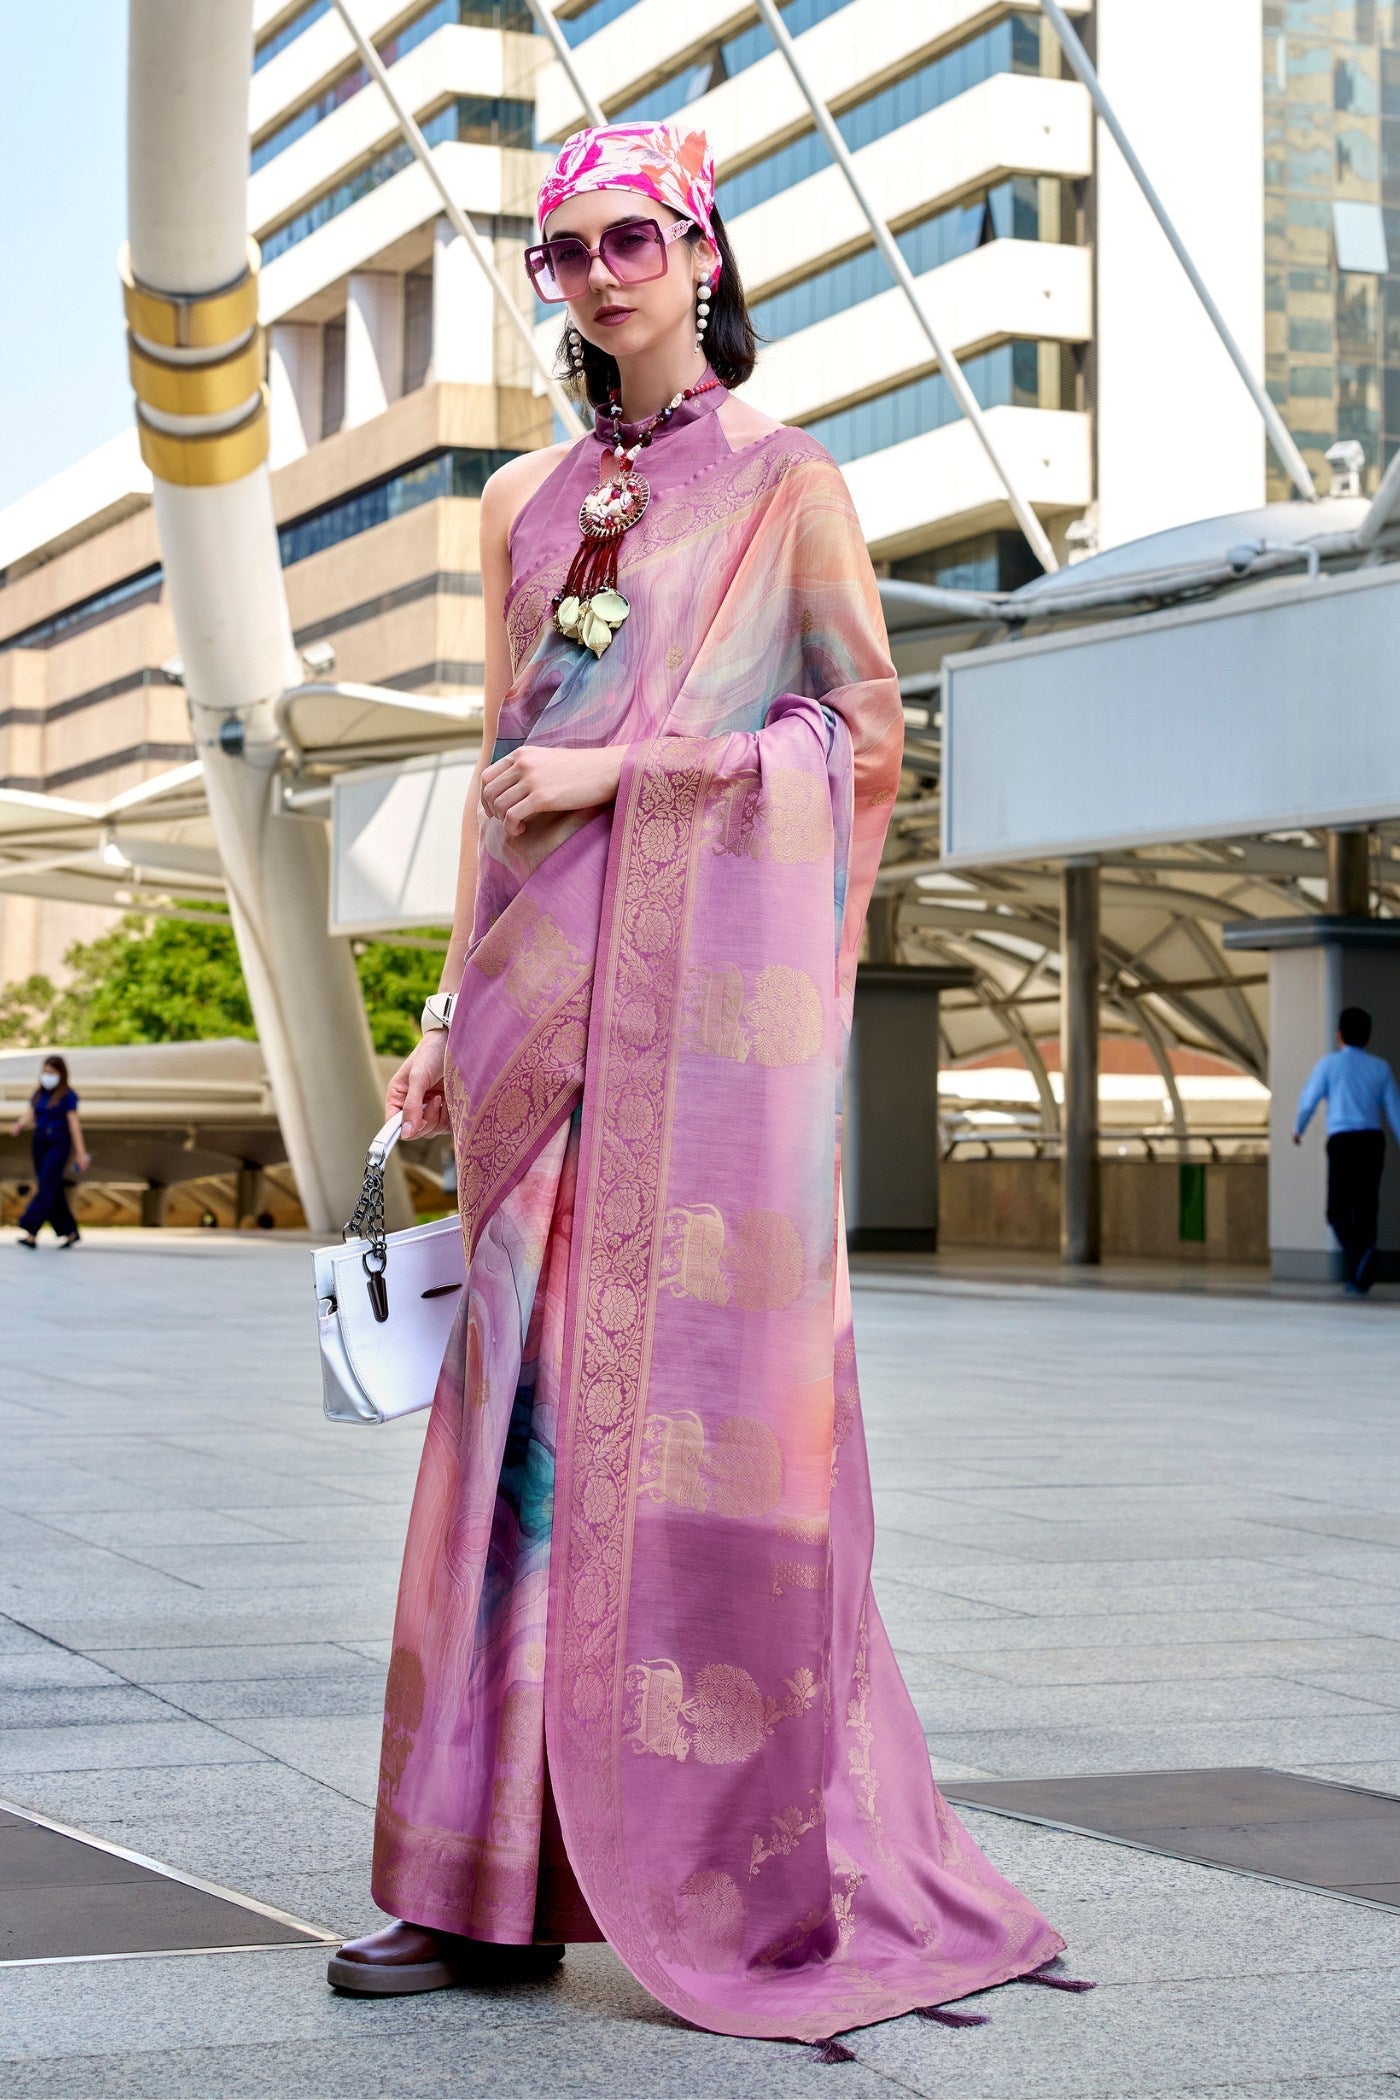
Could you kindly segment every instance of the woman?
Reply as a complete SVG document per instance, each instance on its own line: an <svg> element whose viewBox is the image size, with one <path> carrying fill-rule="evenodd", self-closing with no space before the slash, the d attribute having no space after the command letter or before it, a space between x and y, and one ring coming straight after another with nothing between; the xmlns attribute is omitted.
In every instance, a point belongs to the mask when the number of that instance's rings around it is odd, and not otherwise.
<svg viewBox="0 0 1400 2100"><path fill-rule="evenodd" d="M78 1115L79 1097L70 1085L65 1058L56 1054L45 1058L36 1088L26 1109L11 1127L11 1136L18 1136L27 1128L32 1128L32 1155L37 1187L21 1216L18 1245L34 1249L41 1226L50 1222L64 1249L78 1244L80 1234L64 1189L64 1175L71 1156L82 1172L90 1166Z"/></svg>
<svg viewBox="0 0 1400 2100"><path fill-rule="evenodd" d="M810 2039L959 1996L1043 1966L1063 1941L986 1862L933 1788L925 1742L870 1595L871 1497L859 1416L839 1191L838 1104L859 937L901 766L902 712L867 554L841 475L819 444L738 401L755 349L702 135L620 124L571 138L540 193L543 244L526 257L540 296L568 303L563 359L595 408L595 431L503 467L481 499L481 559L487 622L484 763L467 799L456 922L441 985L456 1000L390 1084L407 1135L453 1128L470 1277L430 1418L407 1544L387 1697L372 1893L400 1923L342 1949L329 1970L339 1988L389 1993L540 1971L572 1940L603 1938L672 2011L717 2032Z"/></svg>

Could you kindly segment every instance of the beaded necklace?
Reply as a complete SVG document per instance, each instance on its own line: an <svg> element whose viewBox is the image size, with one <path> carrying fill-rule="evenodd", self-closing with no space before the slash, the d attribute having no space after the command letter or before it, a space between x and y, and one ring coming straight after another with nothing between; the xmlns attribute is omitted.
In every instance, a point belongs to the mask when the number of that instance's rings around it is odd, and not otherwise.
<svg viewBox="0 0 1400 2100"><path fill-rule="evenodd" d="M585 496L578 515L582 537L561 590L553 598L556 630L601 657L631 609L617 587L618 554L622 537L643 515L650 500L650 485L636 466L637 458L683 403L719 384L715 378L708 378L676 394L663 408L645 421L630 447L621 443L622 405L618 389L609 390L614 468L611 478Z"/></svg>

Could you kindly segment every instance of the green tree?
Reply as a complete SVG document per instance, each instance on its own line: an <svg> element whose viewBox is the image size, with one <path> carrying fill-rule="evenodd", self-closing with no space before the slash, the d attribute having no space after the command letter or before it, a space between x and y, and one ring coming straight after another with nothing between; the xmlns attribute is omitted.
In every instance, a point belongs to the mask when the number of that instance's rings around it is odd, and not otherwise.
<svg viewBox="0 0 1400 2100"><path fill-rule="evenodd" d="M208 916L196 921L128 913L114 928L94 941L74 944L64 955L69 976L60 987L37 974L0 991L0 1046L68 1046L185 1041L217 1037L255 1038L256 1032L232 929L201 902ZM441 951L379 942L356 942L354 951L375 1050L403 1056L418 1039L418 1017L424 997L437 986Z"/></svg>

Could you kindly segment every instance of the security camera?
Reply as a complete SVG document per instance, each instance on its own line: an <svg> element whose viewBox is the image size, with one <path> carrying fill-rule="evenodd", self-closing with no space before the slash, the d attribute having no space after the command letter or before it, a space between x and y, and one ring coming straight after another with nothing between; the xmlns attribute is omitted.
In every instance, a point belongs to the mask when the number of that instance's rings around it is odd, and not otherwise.
<svg viewBox="0 0 1400 2100"><path fill-rule="evenodd" d="M1333 497L1359 497L1361 493L1361 476L1366 463L1365 449L1357 439L1339 440L1328 448L1324 456L1332 472L1329 494Z"/></svg>

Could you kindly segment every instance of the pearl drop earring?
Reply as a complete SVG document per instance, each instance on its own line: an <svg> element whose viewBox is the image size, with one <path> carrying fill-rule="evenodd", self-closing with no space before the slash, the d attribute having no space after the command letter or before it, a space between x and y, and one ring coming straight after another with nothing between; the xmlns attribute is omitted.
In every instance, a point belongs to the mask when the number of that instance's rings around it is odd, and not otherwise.
<svg viewBox="0 0 1400 2100"><path fill-rule="evenodd" d="M580 332L570 323L565 332L565 347L571 371L576 375L582 371L584 359L584 347Z"/></svg>
<svg viewBox="0 0 1400 2100"><path fill-rule="evenodd" d="M700 350L703 346L703 339L708 325L710 309L711 289L708 283L702 282L697 291L695 347Z"/></svg>

